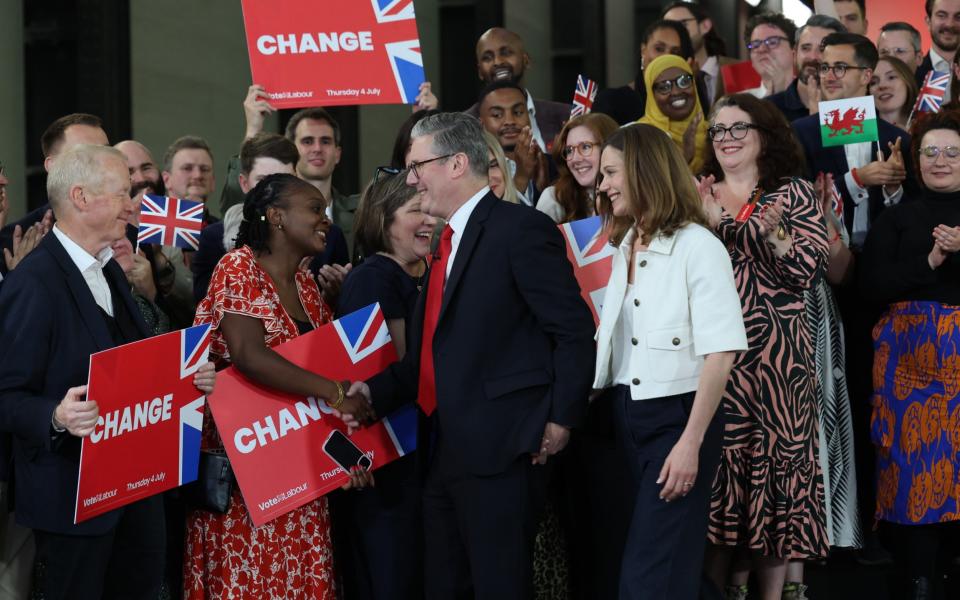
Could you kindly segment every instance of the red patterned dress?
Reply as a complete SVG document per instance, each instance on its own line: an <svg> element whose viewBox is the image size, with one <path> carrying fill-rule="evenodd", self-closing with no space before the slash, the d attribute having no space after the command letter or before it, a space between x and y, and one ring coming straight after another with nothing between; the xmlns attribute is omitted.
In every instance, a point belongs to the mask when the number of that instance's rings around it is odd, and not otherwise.
<svg viewBox="0 0 960 600"><path fill-rule="evenodd" d="M253 526L239 490L235 490L227 513L222 515L196 509L188 514L184 567L184 598L194 600L238 598L334 600L335 596L333 559L327 499L321 498L258 527ZM229 353L220 326L223 315L229 313L250 316L261 320L266 331L265 342L270 348L298 336L296 324L281 305L275 286L269 276L257 263L249 247L242 247L227 253L214 270L207 295L198 306L194 324L211 323L210 358L220 364L229 362ZM332 314L321 298L317 284L307 275L298 271L296 281L300 300L313 326L317 328L330 320ZM202 443L203 448L223 448L208 409L204 419Z"/></svg>
<svg viewBox="0 0 960 600"><path fill-rule="evenodd" d="M748 548L766 556L795 559L824 556L828 553L822 478L817 452L818 438L814 347L805 314L804 291L815 285L825 268L828 249L824 217L811 183L797 178L764 196L743 225L725 213L716 231L728 248L741 301L749 348L737 356L722 401L725 420L723 455L713 488L707 540L714 544ZM787 202L782 221L793 242L789 252L778 258L760 234L759 216L764 205L773 205L779 198Z"/></svg>

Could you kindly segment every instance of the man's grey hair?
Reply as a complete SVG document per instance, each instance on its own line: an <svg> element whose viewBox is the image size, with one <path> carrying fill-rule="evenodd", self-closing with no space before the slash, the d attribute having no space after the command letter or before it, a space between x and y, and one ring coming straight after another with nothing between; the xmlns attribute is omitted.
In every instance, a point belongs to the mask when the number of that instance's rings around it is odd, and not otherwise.
<svg viewBox="0 0 960 600"><path fill-rule="evenodd" d="M904 31L910 34L911 43L915 52L921 52L921 36L919 31L909 23L900 21L902 22L891 22L881 26L880 33L895 31Z"/></svg>
<svg viewBox="0 0 960 600"><path fill-rule="evenodd" d="M471 172L476 176L486 178L488 174L488 150L480 121L475 117L459 112L443 112L423 118L411 130L411 139L432 135L432 151L438 156L450 154L464 153L467 157Z"/></svg>
<svg viewBox="0 0 960 600"><path fill-rule="evenodd" d="M799 43L800 37L805 30L809 27L817 27L827 29L837 33L842 33L847 32L847 28L837 19L827 15L813 14L806 22L803 26L797 29L795 37L795 45Z"/></svg>
<svg viewBox="0 0 960 600"><path fill-rule="evenodd" d="M58 155L52 165L48 174L46 183L48 199L54 209L65 205L71 187L75 185L87 186L99 191L102 186L104 167L104 163L111 158L118 159L126 172L127 166L125 155L115 148L108 146L84 144L79 144Z"/></svg>

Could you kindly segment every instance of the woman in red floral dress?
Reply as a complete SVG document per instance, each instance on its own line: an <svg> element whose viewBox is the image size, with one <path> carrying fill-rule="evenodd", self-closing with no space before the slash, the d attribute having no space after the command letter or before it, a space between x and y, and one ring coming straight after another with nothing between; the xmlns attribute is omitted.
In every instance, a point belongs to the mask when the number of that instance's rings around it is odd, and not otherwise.
<svg viewBox="0 0 960 600"><path fill-rule="evenodd" d="M318 397L350 413L366 416L368 408L355 400L343 398L342 385L295 366L269 349L329 322L332 315L312 277L298 268L303 258L323 251L329 225L323 196L313 186L291 175L270 175L247 195L237 248L226 255L215 268L207 295L198 306L195 323L211 323L211 357L220 367L233 364L251 379L285 392ZM327 500L322 497L257 528L253 526L239 490L235 490L228 510L224 515L196 509L188 515L184 573L185 599L230 598L313 599L328 600L335 598L333 561ZM208 412L204 422L202 447L209 448L224 447Z"/></svg>

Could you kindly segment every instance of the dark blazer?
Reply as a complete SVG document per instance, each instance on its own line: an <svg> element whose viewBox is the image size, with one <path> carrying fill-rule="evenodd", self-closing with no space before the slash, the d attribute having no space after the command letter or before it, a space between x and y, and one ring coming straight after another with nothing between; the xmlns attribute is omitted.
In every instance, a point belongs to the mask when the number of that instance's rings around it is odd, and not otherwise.
<svg viewBox="0 0 960 600"><path fill-rule="evenodd" d="M800 119L810 115L809 111L800 98L798 91L798 80L796 77L786 90L768 96L764 99L776 105L788 122Z"/></svg>
<svg viewBox="0 0 960 600"><path fill-rule="evenodd" d="M535 113L534 117L548 151L552 148L553 142L565 123L570 117L572 105L548 100L539 100L534 97L534 107ZM476 103L463 112L479 118L479 104Z"/></svg>
<svg viewBox="0 0 960 600"><path fill-rule="evenodd" d="M462 234L446 285L433 345L439 425L445 451L457 470L478 476L501 473L519 457L537 451L547 421L571 427L579 424L585 413L595 359L594 322L581 296L557 226L544 213L501 201L490 192L478 202ZM383 415L416 397L426 293L421 294L414 309L405 358L368 381L377 414Z"/></svg>
<svg viewBox="0 0 960 600"><path fill-rule="evenodd" d="M845 175L849 170L843 146L822 147L819 116L815 114L793 121L792 126L805 153L807 177L812 180L821 172L833 174L835 182L843 200L844 219L848 232L852 232L855 205L845 182ZM906 177L903 183L903 200L909 200L919 192L913 171L912 161L908 159L911 140L910 134L884 120L877 118L880 147L887 153L889 143L895 142L898 137L902 138L901 148L905 158ZM885 207L881 186L873 186L868 189L869 197L869 219L871 224ZM877 160L876 144L873 144L871 160Z"/></svg>
<svg viewBox="0 0 960 600"><path fill-rule="evenodd" d="M17 521L27 527L55 533L75 535L102 535L115 526L123 509L116 510L77 525L73 525L81 440L67 433L53 435L51 420L54 410L69 388L87 383L90 354L111 348L114 344L106 323L83 277L55 235L49 233L39 245L10 275L0 292L0 432L12 433L15 476L15 496ZM149 335L120 266L112 259L103 270L114 289L113 303L123 302L143 337Z"/></svg>

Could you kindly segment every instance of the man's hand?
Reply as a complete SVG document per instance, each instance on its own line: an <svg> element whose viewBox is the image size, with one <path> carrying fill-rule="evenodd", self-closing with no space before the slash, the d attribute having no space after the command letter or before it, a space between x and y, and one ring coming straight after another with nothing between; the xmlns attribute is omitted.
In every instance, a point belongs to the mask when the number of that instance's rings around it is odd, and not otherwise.
<svg viewBox="0 0 960 600"><path fill-rule="evenodd" d="M570 429L561 425L552 422L548 422L541 440L540 451L532 455L532 463L541 465L546 464L548 457L558 453L567 445L570 435Z"/></svg>
<svg viewBox="0 0 960 600"><path fill-rule="evenodd" d="M97 402L84 400L87 389L87 385L70 388L53 413L53 426L65 429L74 436L81 437L89 436L93 431L99 415L99 410Z"/></svg>
<svg viewBox="0 0 960 600"><path fill-rule="evenodd" d="M8 271L13 270L31 251L35 249L40 242L47 231L44 227L42 221L31 226L24 232L20 225L16 225L12 237L12 253L10 249L4 249L4 257Z"/></svg>
<svg viewBox="0 0 960 600"><path fill-rule="evenodd" d="M262 131L265 117L276 110L269 102L269 96L263 87L257 84L253 84L248 88L248 92L243 104L246 122L246 128L245 139L249 139Z"/></svg>
<svg viewBox="0 0 960 600"><path fill-rule="evenodd" d="M196 388L208 395L214 392L216 373L214 363L208 362L200 366L198 370L195 374L193 382Z"/></svg>
<svg viewBox="0 0 960 600"><path fill-rule="evenodd" d="M888 194L896 191L906 176L903 158L900 146L902 138L898 138L896 142L889 145L890 155L885 159L881 149L878 159L857 170L858 177L865 187L876 185L886 186Z"/></svg>
<svg viewBox="0 0 960 600"><path fill-rule="evenodd" d="M338 299L341 287L346 276L350 271L353 266L349 264L345 266L334 264L322 266L316 276L323 297L329 306L335 306Z"/></svg>
<svg viewBox="0 0 960 600"><path fill-rule="evenodd" d="M347 425L349 434L359 428L364 420L375 418L369 386L364 381L356 381L348 388L344 402L339 409L333 409L333 414Z"/></svg>
<svg viewBox="0 0 960 600"><path fill-rule="evenodd" d="M426 81L419 85L419 92L415 100L413 107L413 112L417 112L421 110L432 110L437 109L439 105L439 101L432 91L430 82Z"/></svg>
<svg viewBox="0 0 960 600"><path fill-rule="evenodd" d="M151 263L142 250L138 250L135 254L132 255L133 265L126 273L127 280L131 285L136 293L152 302L156 300L157 295L157 291L153 276Z"/></svg>

